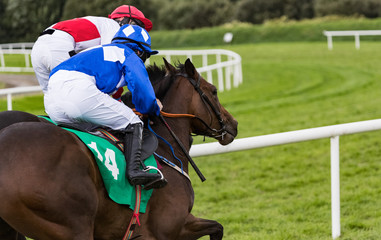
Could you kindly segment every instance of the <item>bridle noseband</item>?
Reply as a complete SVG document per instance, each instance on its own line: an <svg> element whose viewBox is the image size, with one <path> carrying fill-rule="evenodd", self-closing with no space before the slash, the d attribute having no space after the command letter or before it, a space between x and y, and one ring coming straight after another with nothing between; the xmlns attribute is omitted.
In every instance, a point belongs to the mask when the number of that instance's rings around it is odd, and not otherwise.
<svg viewBox="0 0 381 240"><path fill-rule="evenodd" d="M211 131L212 131L211 137L217 138L221 136L222 140L227 133L226 128L226 126L223 119L222 119L220 111L214 106L206 94L202 91L200 87L201 80L201 76L199 73L197 80L194 79L188 76L187 74L179 73L180 74L176 74L176 76L181 76L189 80L189 81L200 96L204 104L205 105L210 107L216 116L220 124L221 128L217 130L217 129L213 128L202 119L199 117L195 116L195 118L199 120L203 125ZM208 111L210 112L209 108L207 107Z"/></svg>

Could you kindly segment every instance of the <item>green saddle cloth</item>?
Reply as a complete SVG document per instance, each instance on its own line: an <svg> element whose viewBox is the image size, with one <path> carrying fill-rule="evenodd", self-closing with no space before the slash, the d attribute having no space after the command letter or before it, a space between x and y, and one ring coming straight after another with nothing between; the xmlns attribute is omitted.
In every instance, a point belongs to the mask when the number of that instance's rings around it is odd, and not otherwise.
<svg viewBox="0 0 381 240"><path fill-rule="evenodd" d="M126 164L123 152L117 147L105 139L88 133L73 129L62 127L62 128L75 134L93 153L100 171L106 189L110 198L117 203L129 205L132 210L134 210L136 198L135 188L127 181L125 170L126 170ZM141 189L141 198L140 213L145 213L147 204L152 194L153 190L145 190ZM143 161L146 166L152 166L157 167L156 161L153 155ZM50 118L43 116L38 116L45 119L56 125Z"/></svg>

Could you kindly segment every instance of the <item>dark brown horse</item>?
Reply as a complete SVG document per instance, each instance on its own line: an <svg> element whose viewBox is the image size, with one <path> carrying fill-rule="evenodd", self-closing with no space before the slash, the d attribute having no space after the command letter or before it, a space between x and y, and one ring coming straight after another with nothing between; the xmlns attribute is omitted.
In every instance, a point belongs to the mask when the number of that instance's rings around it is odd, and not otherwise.
<svg viewBox="0 0 381 240"><path fill-rule="evenodd" d="M31 114L20 112L2 112L0 116L0 159L0 240L24 239L22 235L38 240L52 239L57 240L122 240L133 212L126 206L117 204L108 197L95 161L87 147L71 133L53 125L41 122ZM157 96L164 105L163 112L182 114L192 114L197 117L166 118L167 122L188 151L191 145L191 132L216 138L223 146L232 142L237 133L237 121L219 104L216 88L201 77L189 60L175 68L164 60L165 68L152 67L148 69ZM217 240L223 238L223 227L218 222L195 217L190 213L193 205L194 194L190 180L169 166L163 164L162 172L169 183L164 188L154 190L145 213L140 215L140 225L134 232L133 239L157 239L174 240L196 239L210 234L210 239ZM153 130L168 141L174 147L177 157L181 159L185 172L188 172L188 159L158 117L151 119ZM167 145L160 141L156 153L179 165L172 155Z"/></svg>

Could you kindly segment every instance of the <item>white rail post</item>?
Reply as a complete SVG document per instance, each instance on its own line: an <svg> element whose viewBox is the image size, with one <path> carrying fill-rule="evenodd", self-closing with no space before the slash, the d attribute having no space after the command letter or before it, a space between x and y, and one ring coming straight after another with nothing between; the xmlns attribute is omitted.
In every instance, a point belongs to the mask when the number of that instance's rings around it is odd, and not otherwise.
<svg viewBox="0 0 381 240"><path fill-rule="evenodd" d="M213 84L213 77L212 70L208 70L210 71L207 71L207 81L212 84Z"/></svg>
<svg viewBox="0 0 381 240"><path fill-rule="evenodd" d="M12 110L12 95L13 94L9 93L7 95L7 110Z"/></svg>
<svg viewBox="0 0 381 240"><path fill-rule="evenodd" d="M192 58L192 54L187 54L187 58L188 58L192 61L193 61Z"/></svg>
<svg viewBox="0 0 381 240"><path fill-rule="evenodd" d="M30 67L30 63L29 54L24 54L25 60L26 65L25 65L28 69Z"/></svg>
<svg viewBox="0 0 381 240"><path fill-rule="evenodd" d="M333 46L332 39L332 35L331 34L327 34L327 39L328 49L331 50L332 50Z"/></svg>
<svg viewBox="0 0 381 240"><path fill-rule="evenodd" d="M208 66L208 55L206 54L202 54L202 67L204 67ZM211 83L212 83L212 78L210 73L209 75L209 70L207 73L206 80Z"/></svg>
<svg viewBox="0 0 381 240"><path fill-rule="evenodd" d="M202 54L202 67L204 67L208 66L208 55L206 54Z"/></svg>
<svg viewBox="0 0 381 240"><path fill-rule="evenodd" d="M339 136L333 136L335 137L331 137L331 195L332 227L332 238L334 239L338 238L341 234L340 225L340 181L339 158Z"/></svg>
<svg viewBox="0 0 381 240"><path fill-rule="evenodd" d="M360 49L360 38L359 33L356 33L355 36L355 45L356 49Z"/></svg>
<svg viewBox="0 0 381 240"><path fill-rule="evenodd" d="M225 69L225 79L226 89L229 90L231 89L231 67L229 66L228 65Z"/></svg>
<svg viewBox="0 0 381 240"><path fill-rule="evenodd" d="M0 64L2 68L5 68L5 63L4 54L1 47L0 48Z"/></svg>
<svg viewBox="0 0 381 240"><path fill-rule="evenodd" d="M169 62L167 63L171 63L171 55L167 54L169 55L166 55L166 60Z"/></svg>
<svg viewBox="0 0 381 240"><path fill-rule="evenodd" d="M217 70L218 80L218 88L220 92L223 92L224 90L223 73L222 68L218 68ZM217 64L221 63L221 54L217 53L219 54L216 54L216 60Z"/></svg>

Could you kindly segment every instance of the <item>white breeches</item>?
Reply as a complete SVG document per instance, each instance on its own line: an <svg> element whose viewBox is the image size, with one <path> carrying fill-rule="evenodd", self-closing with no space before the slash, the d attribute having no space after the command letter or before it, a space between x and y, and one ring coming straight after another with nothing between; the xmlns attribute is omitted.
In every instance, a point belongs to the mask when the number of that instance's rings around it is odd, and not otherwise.
<svg viewBox="0 0 381 240"><path fill-rule="evenodd" d="M66 60L70 57L68 52L74 50L75 44L73 37L69 34L63 31L55 30L52 35L46 34L39 37L35 43L32 49L31 55L31 59L34 71L37 79L44 93L46 93L49 79L49 75L52 69L62 62Z"/></svg>
<svg viewBox="0 0 381 240"><path fill-rule="evenodd" d="M124 104L114 99L110 96L100 91L96 86L94 77L88 75L77 71L72 71L60 70L51 76L48 86L48 90L44 97L45 110L54 122L61 124L68 123L92 123L96 125L109 127L115 130L123 130L131 123L141 123L140 118L128 107Z"/></svg>

